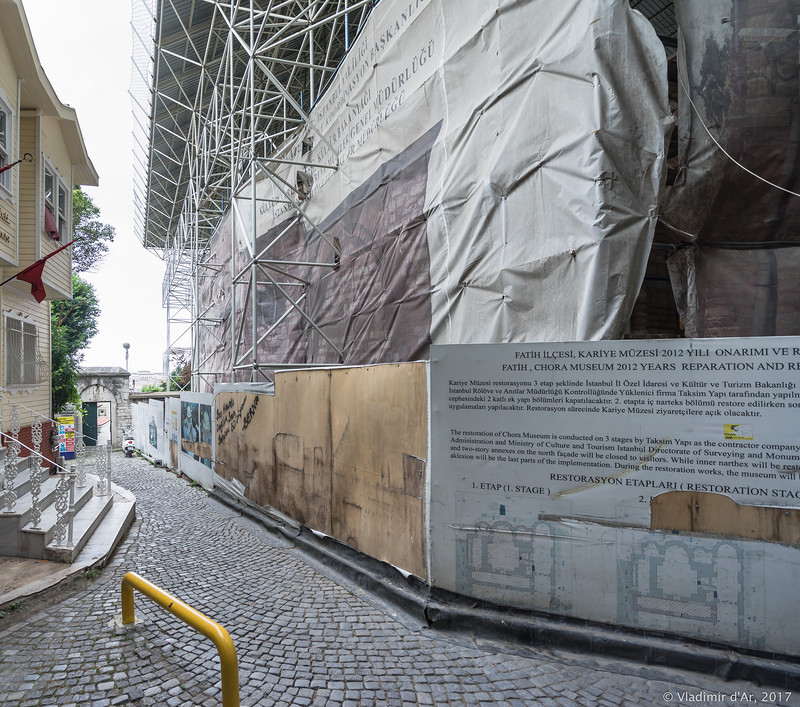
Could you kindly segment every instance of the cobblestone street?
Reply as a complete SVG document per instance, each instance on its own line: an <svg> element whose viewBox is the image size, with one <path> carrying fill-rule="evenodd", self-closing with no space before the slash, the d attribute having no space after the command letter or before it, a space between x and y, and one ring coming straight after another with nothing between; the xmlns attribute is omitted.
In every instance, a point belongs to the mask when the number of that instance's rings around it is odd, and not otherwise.
<svg viewBox="0 0 800 707"><path fill-rule="evenodd" d="M231 634L238 654L242 705L651 705L702 702L732 703L731 697L744 693L760 704L798 704L798 700L745 683L729 683L703 675L581 655L547 651L533 657L489 652L411 628L314 570L284 537L273 534L208 497L203 489L143 461L114 455L115 481L137 495L137 520L107 567L94 579L83 578L55 588L0 621L0 705L67 705L219 705L221 700L219 662L215 646L137 592L135 600L137 618L143 620L133 628L116 628L112 619L121 612L120 581L126 571L136 572L222 624Z"/></svg>

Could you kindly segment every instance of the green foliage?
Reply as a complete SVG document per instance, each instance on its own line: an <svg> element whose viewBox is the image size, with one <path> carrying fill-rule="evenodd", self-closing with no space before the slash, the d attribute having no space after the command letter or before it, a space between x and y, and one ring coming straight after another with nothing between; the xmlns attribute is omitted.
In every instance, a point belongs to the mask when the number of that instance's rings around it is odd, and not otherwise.
<svg viewBox="0 0 800 707"><path fill-rule="evenodd" d="M170 391L176 391L189 390L191 382L191 369L188 363L180 361L170 374L169 387Z"/></svg>
<svg viewBox="0 0 800 707"><path fill-rule="evenodd" d="M79 273L92 271L103 257L108 253L109 245L113 241L116 234L114 227L97 221L100 211L89 196L84 193L80 187L74 187L73 192L73 217L72 221L73 237L76 241L72 247L72 253L73 271Z"/></svg>
<svg viewBox="0 0 800 707"><path fill-rule="evenodd" d="M100 576L102 572L102 568L89 568L85 570L84 575L87 580L92 580Z"/></svg>
<svg viewBox="0 0 800 707"><path fill-rule="evenodd" d="M91 271L108 251L109 244L114 240L115 230L112 226L98 222L99 209L80 187L74 187L73 192L73 237L76 241L72 247L73 277L73 299L69 301L51 301L52 389L53 412L57 414L68 402L78 407L81 403L77 389L77 379L79 367L83 359L83 351L98 330L97 320L100 314L99 302L92 285L74 273Z"/></svg>
<svg viewBox="0 0 800 707"><path fill-rule="evenodd" d="M143 386L141 392L146 393L174 391L189 390L191 381L191 371L190 366L181 359L179 359L178 364L170 373L168 381L161 381L155 384L148 384Z"/></svg>
<svg viewBox="0 0 800 707"><path fill-rule="evenodd" d="M5 611L0 611L0 619L4 618L6 614L6 611L15 612L21 611L24 607L21 601L17 601L5 607Z"/></svg>
<svg viewBox="0 0 800 707"><path fill-rule="evenodd" d="M83 351L97 332L97 320L100 314L99 302L92 286L77 275L73 275L73 300L51 300L52 341L52 395L53 411L58 413L68 402L79 406L80 400L77 389L77 380L78 370L83 357Z"/></svg>

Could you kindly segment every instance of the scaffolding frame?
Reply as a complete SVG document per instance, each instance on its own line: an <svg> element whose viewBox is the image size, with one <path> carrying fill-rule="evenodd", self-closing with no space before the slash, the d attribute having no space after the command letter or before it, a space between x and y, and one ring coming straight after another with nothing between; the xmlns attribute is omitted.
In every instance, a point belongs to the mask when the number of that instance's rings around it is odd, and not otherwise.
<svg viewBox="0 0 800 707"><path fill-rule="evenodd" d="M167 311L167 339L163 365L168 376L171 354L191 350L192 390L214 385L224 374L241 381L249 370L251 382L270 380L268 372L287 367L303 367L303 362L259 360L259 346L289 313L295 312L341 356L341 352L304 308L306 281L290 272L291 266L337 269L339 249L305 213L300 185L291 185L277 171L284 165L338 169L339 164L323 165L289 159L302 131L311 130L323 144L326 140L309 115L377 0L132 0L133 56L131 95L134 111L135 173L134 196L136 233L143 246L158 253L166 265L161 300ZM217 336L212 327L220 322L199 306L202 280L220 273L221 265L210 261L209 243L228 208L233 212L231 242L245 242L249 255L245 267L230 273L231 331L229 371L210 371L200 343L205 337ZM271 256L270 249L290 228L257 253L258 179L266 179L280 192L279 200L296 213L291 225L299 223L331 247L331 261L298 263ZM263 333L258 331L259 292L269 287L289 304L283 316ZM250 316L250 345L242 344L248 312Z"/></svg>
<svg viewBox="0 0 800 707"><path fill-rule="evenodd" d="M230 375L233 380L268 381L271 371L315 365L303 362L260 360L259 347L290 314L298 314L306 329L325 340L340 363L346 342L333 343L306 309L308 281L291 268L339 268L340 248L305 213L301 185L287 182L280 168L293 165L305 169L339 169L339 165L290 158L302 135L314 135L332 156L338 155L309 116L378 0L131 0L134 47L131 92L135 118L135 228L142 245L159 253L166 266L161 300L167 311L167 343L163 362L166 376L171 355L191 351L192 391L219 381L221 376ZM233 256L229 281L232 324L229 341L221 342L230 353L221 371L208 368L213 352L203 358L201 342L219 338L213 328L221 322L198 304L203 280L220 274L221 265L210 261L210 240L229 209L231 213L232 251L238 241L246 244L248 262L236 272ZM271 254L272 247L298 224L330 248L329 262L296 262ZM257 252L257 210L261 201L283 204L295 217L263 251ZM651 21L662 38L673 40L676 32L673 0L628 0ZM262 331L258 330L259 299L269 290L289 304L284 313ZM258 198L258 178L271 184L271 199ZM249 313L251 330L244 336Z"/></svg>

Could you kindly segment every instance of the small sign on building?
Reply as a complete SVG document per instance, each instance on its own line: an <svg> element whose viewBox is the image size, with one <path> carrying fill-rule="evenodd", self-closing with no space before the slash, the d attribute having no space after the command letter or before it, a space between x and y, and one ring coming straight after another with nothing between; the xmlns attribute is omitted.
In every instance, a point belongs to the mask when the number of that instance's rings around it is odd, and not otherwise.
<svg viewBox="0 0 800 707"><path fill-rule="evenodd" d="M75 459L75 414L69 414L63 414L56 417L59 429L59 455L65 459Z"/></svg>

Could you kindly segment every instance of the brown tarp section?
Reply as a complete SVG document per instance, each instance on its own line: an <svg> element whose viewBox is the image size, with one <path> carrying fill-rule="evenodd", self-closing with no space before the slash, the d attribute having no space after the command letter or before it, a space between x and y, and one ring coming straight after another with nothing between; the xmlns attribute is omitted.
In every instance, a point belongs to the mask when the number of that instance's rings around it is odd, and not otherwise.
<svg viewBox="0 0 800 707"><path fill-rule="evenodd" d="M318 227L330 241L341 247L338 269L281 264L279 272L264 266L258 282L264 282L268 272L301 307L329 339L344 351L341 358L322 336L291 305L275 286L258 285L258 327L259 337L287 313L271 335L259 344L259 360L272 362L360 364L427 359L431 327L430 268L424 209L430 151L440 129L439 123L395 158L385 163L361 185ZM201 293L201 309L209 308L207 318L221 320L213 325L214 336L203 336L201 357L210 357L207 369L218 371L230 370L231 306L225 295L224 283L230 280L230 214L212 242L214 272L222 273L219 278L209 277ZM334 262L333 248L297 218L289 218L258 237L256 247L262 259L301 262ZM252 317L250 303L245 301L246 286L237 286L237 313L245 307L245 321L239 349L242 354L252 346ZM236 252L236 271L244 270L250 256L243 247ZM292 285L287 275L307 281L305 286ZM235 380L250 380L250 371L240 371Z"/></svg>
<svg viewBox="0 0 800 707"><path fill-rule="evenodd" d="M677 254L670 259L671 274L688 337L787 335L800 333L800 287L798 283L800 198L766 183L751 173L791 191L800 192L800 83L798 75L798 26L800 1L677 0L675 6L679 29L678 80L679 112L678 122L679 170L674 184L666 187L657 240L689 245L694 252ZM730 157L711 141L710 132Z"/></svg>

